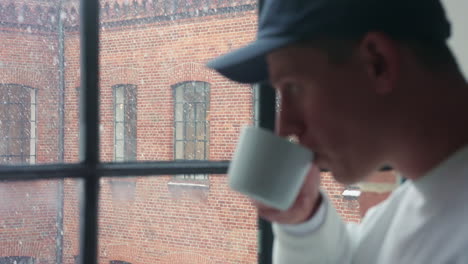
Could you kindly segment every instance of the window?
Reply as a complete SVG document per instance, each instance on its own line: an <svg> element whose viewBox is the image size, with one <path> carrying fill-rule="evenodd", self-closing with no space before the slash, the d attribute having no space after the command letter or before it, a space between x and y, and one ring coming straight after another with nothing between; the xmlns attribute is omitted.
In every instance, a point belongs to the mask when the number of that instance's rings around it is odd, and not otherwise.
<svg viewBox="0 0 468 264"><path fill-rule="evenodd" d="M114 137L115 141L114 148L114 161L132 161L136 160L137 146L137 101L136 86L127 84L125 85L117 85L113 87L114 91Z"/></svg>
<svg viewBox="0 0 468 264"><path fill-rule="evenodd" d="M9 257L0 257L0 264L35 264L35 260L31 257L19 256L11 256Z"/></svg>
<svg viewBox="0 0 468 264"><path fill-rule="evenodd" d="M31 88L16 84L2 84L0 88L0 164L20 164L29 163L34 164L36 160L36 148L35 144L36 136L36 90Z"/></svg>
<svg viewBox="0 0 468 264"><path fill-rule="evenodd" d="M175 160L205 160L208 158L209 126L207 119L207 112L209 108L209 84L205 82L197 82L193 81L180 83L173 86L174 92L174 106L175 110L174 115L174 127L175 131L174 134ZM209 176L204 175L181 175L176 177L185 179L206 180Z"/></svg>
<svg viewBox="0 0 468 264"><path fill-rule="evenodd" d="M252 88L252 111L253 125L258 126L259 117L259 113L258 109L259 105L259 86L257 85L253 85Z"/></svg>
<svg viewBox="0 0 468 264"><path fill-rule="evenodd" d="M0 20L2 27L0 42L4 52L0 53L0 93L12 94L1 88L13 83L21 84L22 88L36 87L37 96L29 98L39 105L29 121L35 126L29 141L35 140L36 148L29 151L35 161L17 166L0 166L0 229L1 237L0 256L32 256L35 263L117 263L258 263L257 213L247 199L228 189L226 174L230 158L241 126L251 120L249 87L227 82L204 66L205 61L220 54L219 46L236 48L256 35L257 1L130 1L126 2L69 0L25 1L13 0L0 5ZM183 175L179 187L169 186L175 175ZM207 182L189 182L185 180L205 180L210 178L210 189L205 188ZM177 102L175 85L182 91ZM176 153L176 136L180 151Z"/></svg>

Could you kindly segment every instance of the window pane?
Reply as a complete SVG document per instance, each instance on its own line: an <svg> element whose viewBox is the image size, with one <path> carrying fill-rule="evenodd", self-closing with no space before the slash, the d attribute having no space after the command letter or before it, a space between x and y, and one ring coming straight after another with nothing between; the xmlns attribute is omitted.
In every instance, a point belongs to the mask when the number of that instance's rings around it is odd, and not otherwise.
<svg viewBox="0 0 468 264"><path fill-rule="evenodd" d="M116 104L115 107L115 121L118 122L123 122L124 120L124 111L125 105L123 104Z"/></svg>
<svg viewBox="0 0 468 264"><path fill-rule="evenodd" d="M195 158L195 142L193 141L189 141L185 142L185 159L190 160L196 159Z"/></svg>
<svg viewBox="0 0 468 264"><path fill-rule="evenodd" d="M183 121L184 119L184 103L175 103L175 121Z"/></svg>
<svg viewBox="0 0 468 264"><path fill-rule="evenodd" d="M197 123L193 122L187 122L185 126L186 128L185 135L185 139L187 140L191 140L191 141L196 139L195 132L196 134L195 125Z"/></svg>
<svg viewBox="0 0 468 264"><path fill-rule="evenodd" d="M0 182L0 229L0 263L36 263L61 263L57 258L58 254L62 255L62 263L73 263L73 256L79 254L79 203L82 192L82 181L73 179L47 180L20 182Z"/></svg>
<svg viewBox="0 0 468 264"><path fill-rule="evenodd" d="M183 140L184 138L184 123L182 122L176 122L175 125L175 139L178 140Z"/></svg>
<svg viewBox="0 0 468 264"><path fill-rule="evenodd" d="M99 263L109 263L114 260L124 261L130 263L152 263L156 264L179 263L201 263L252 264L257 263L257 218L256 211L249 200L228 189L226 175L209 175L210 181L203 181L203 175L196 176L197 181L179 181L170 176L122 178L105 178L101 180L100 209Z"/></svg>
<svg viewBox="0 0 468 264"><path fill-rule="evenodd" d="M184 117L186 122L192 122L196 121L195 116L195 103L185 103L184 106ZM189 102L191 102L190 100Z"/></svg>
<svg viewBox="0 0 468 264"><path fill-rule="evenodd" d="M24 145L33 146L25 149L24 158L12 159L8 164L32 164L33 159L37 163L53 163L74 162L78 161L78 95L75 90L79 83L79 30L77 10L79 10L79 0L22 1L18 0L0 2L0 23L2 27L0 35L0 116L0 123L11 121L10 126L18 128L17 122L23 122L22 130L29 132L20 135L15 131L10 133L0 132L2 138L13 134L17 137L24 137ZM16 155L2 146L0 155ZM39 129L31 129L37 125ZM9 141L2 140L2 144Z"/></svg>
<svg viewBox="0 0 468 264"><path fill-rule="evenodd" d="M6 129L7 132L8 130L8 138L13 139L23 138L23 130L25 126L24 121L23 122L20 120L11 120L6 122L6 124L8 124L8 127Z"/></svg>
<svg viewBox="0 0 468 264"><path fill-rule="evenodd" d="M206 131L207 129L206 122L198 122L196 123L197 129L196 128L197 139L200 140L206 140Z"/></svg>
<svg viewBox="0 0 468 264"><path fill-rule="evenodd" d="M115 158L118 159L124 159L124 141L122 140L116 140L115 145Z"/></svg>
<svg viewBox="0 0 468 264"><path fill-rule="evenodd" d="M196 114L197 120L195 121L201 122L205 122L206 120L206 112L207 104L205 103L198 103L196 107Z"/></svg>
<svg viewBox="0 0 468 264"><path fill-rule="evenodd" d="M124 126L123 122L119 122L115 124L115 139L118 140L123 140L124 138Z"/></svg>
<svg viewBox="0 0 468 264"><path fill-rule="evenodd" d="M177 141L176 143L175 154L175 158L178 160L185 159L184 150L184 142L182 141Z"/></svg>
<svg viewBox="0 0 468 264"><path fill-rule="evenodd" d="M196 142L196 155L195 159L199 160L203 160L206 159L205 146L206 143L204 142Z"/></svg>

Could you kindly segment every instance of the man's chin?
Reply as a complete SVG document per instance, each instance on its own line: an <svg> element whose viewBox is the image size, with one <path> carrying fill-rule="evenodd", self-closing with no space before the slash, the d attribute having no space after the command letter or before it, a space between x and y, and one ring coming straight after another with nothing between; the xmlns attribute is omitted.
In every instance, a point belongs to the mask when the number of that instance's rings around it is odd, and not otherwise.
<svg viewBox="0 0 468 264"><path fill-rule="evenodd" d="M334 179L339 183L345 185L352 185L357 183L361 180L357 179L343 178L335 177L335 175L333 175Z"/></svg>

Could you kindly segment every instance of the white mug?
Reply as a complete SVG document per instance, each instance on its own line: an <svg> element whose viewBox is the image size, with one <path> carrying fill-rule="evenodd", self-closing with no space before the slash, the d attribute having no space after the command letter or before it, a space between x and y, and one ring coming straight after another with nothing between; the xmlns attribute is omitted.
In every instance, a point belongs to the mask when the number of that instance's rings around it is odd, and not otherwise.
<svg viewBox="0 0 468 264"><path fill-rule="evenodd" d="M313 153L309 150L297 144L290 142L286 139L278 136L271 132L261 128L249 126L242 129L241 134L228 171L228 181L230 188L246 195L253 199L273 208L281 210L286 210L292 206L301 188L311 164L313 157Z"/></svg>

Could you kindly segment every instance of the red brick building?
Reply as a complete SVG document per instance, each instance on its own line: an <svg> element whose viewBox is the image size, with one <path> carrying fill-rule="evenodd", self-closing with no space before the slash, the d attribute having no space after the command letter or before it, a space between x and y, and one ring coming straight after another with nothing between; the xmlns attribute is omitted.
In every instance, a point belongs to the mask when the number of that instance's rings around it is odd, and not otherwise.
<svg viewBox="0 0 468 264"><path fill-rule="evenodd" d="M257 5L253 0L149 0L127 1L101 1L100 79L101 157L103 161L198 159L229 161L242 125L255 123L254 106L256 101L252 87L231 82L203 66L207 60L244 44L255 38ZM257 215L248 200L228 189L225 175L178 175L174 176L111 178L101 179L99 231L99 263L130 263L257 263ZM0 105L0 164L78 162L80 73L78 0L0 0L0 96L4 103ZM74 263L79 253L79 203L82 187L79 181L68 179L61 181L18 182L0 182L0 263ZM394 172L385 172L358 186L343 186L334 182L329 174L324 174L323 185L344 219L358 222L368 207L385 198L399 182ZM342 195L345 188L362 190L361 197Z"/></svg>

